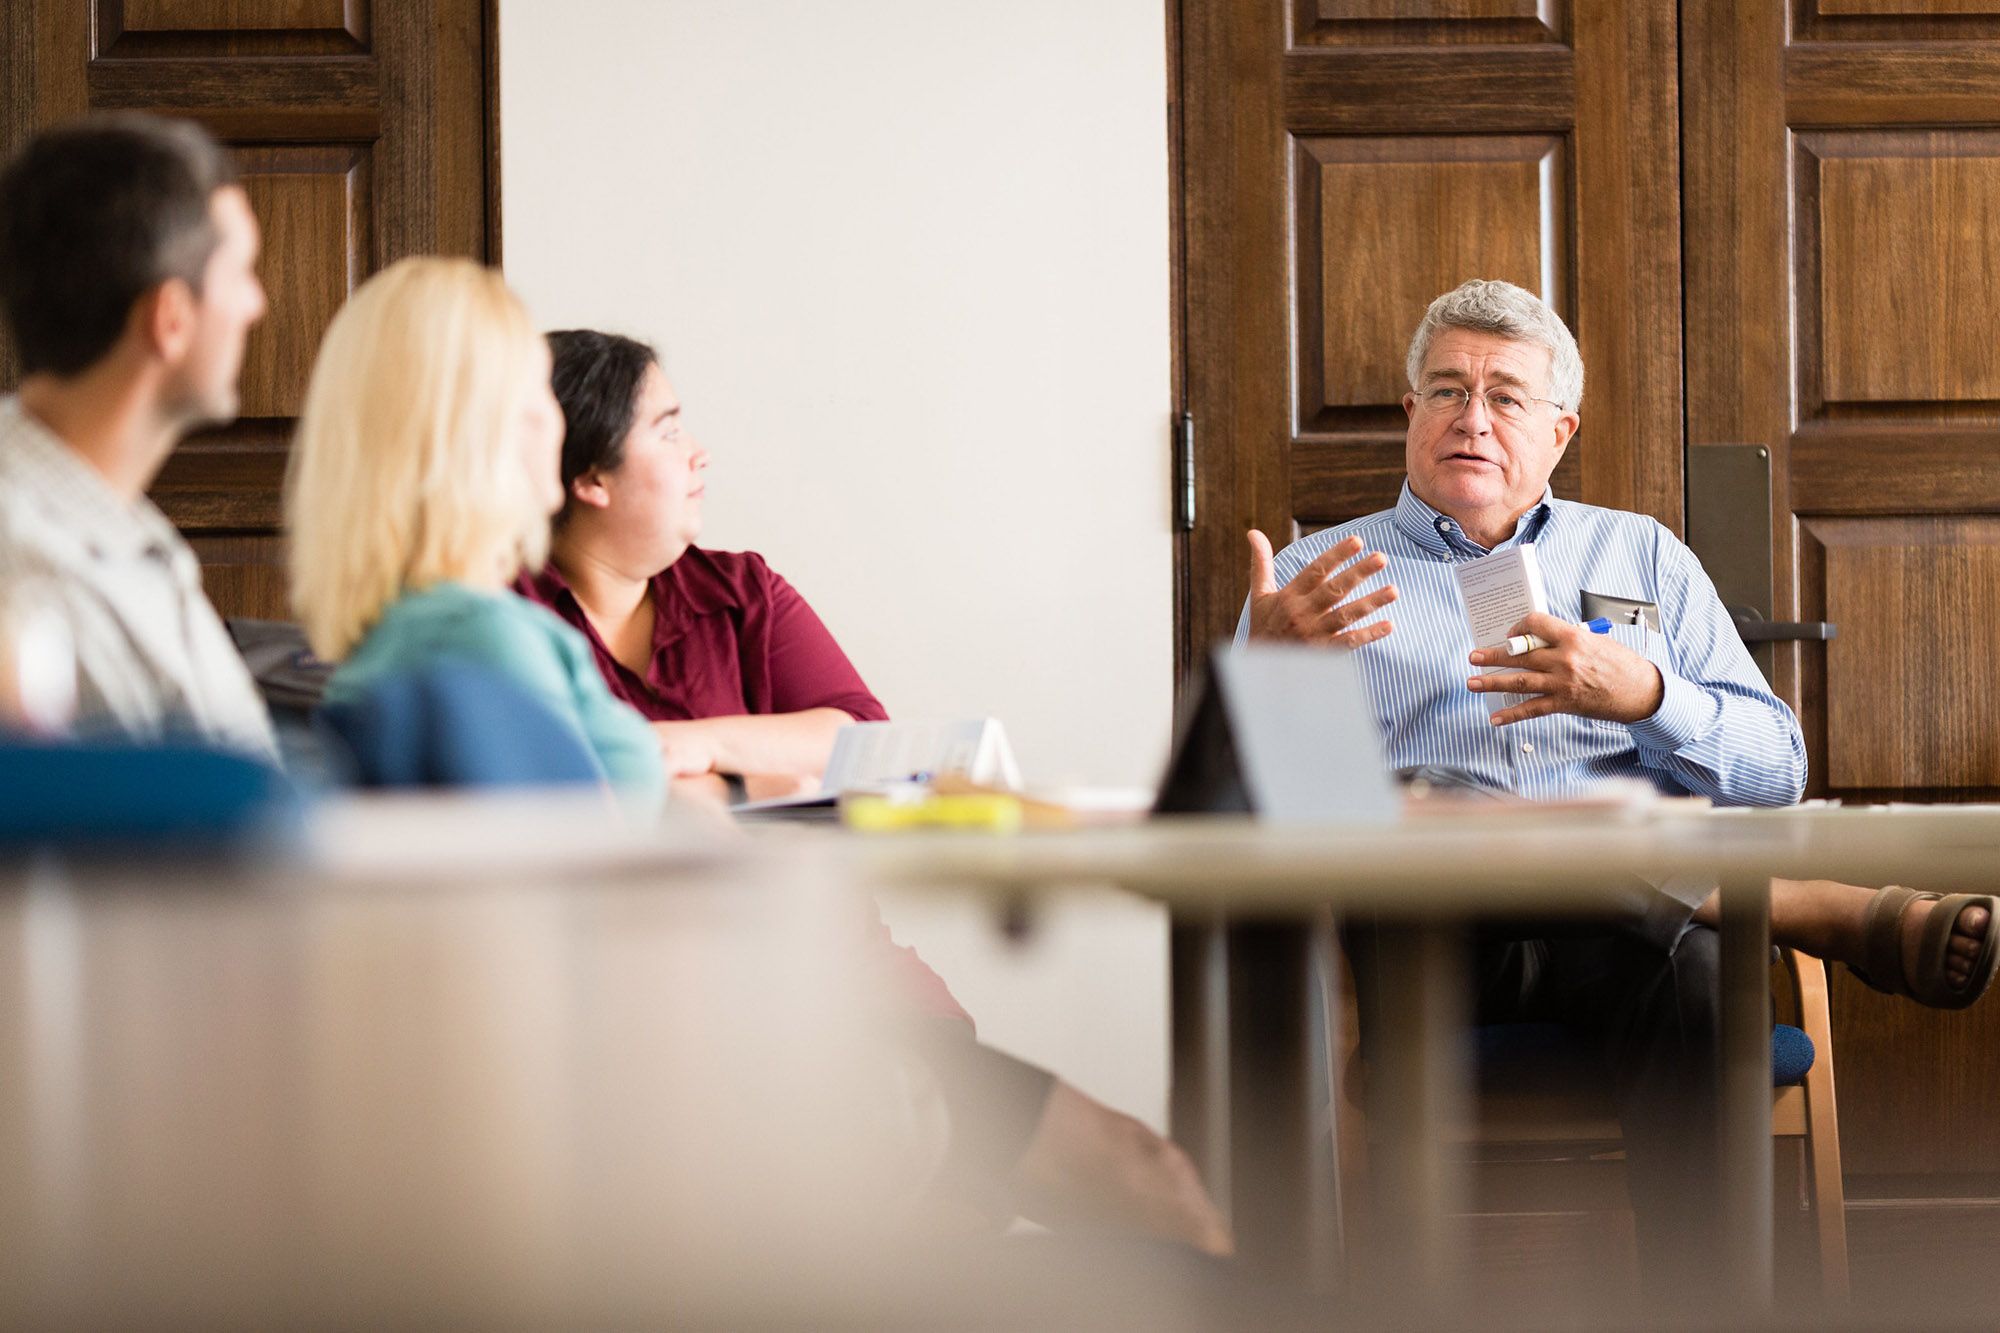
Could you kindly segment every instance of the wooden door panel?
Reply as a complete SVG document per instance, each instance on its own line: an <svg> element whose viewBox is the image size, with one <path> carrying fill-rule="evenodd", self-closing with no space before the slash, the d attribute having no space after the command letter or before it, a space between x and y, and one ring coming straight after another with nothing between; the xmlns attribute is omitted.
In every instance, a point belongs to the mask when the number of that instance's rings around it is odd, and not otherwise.
<svg viewBox="0 0 2000 1333"><path fill-rule="evenodd" d="M1971 1191L1990 1198L1993 1174L2000 1173L2000 1135L1994 1135L1994 1107L2000 1106L2000 1063L1993 1054L2000 1028L1987 1001L1963 1013L1928 1010L1868 988L1841 967L1829 969L1839 1080L1839 1109L1843 1170L1848 1177L1901 1178L1895 1193L1913 1201ZM1948 893L1953 885L1916 886Z"/></svg>
<svg viewBox="0 0 2000 1333"><path fill-rule="evenodd" d="M1537 292L1572 319L1566 296L1571 247L1565 141L1559 136L1442 135L1386 138L1359 135L1294 137L1296 343L1298 400L1292 459L1292 527L1307 530L1390 506L1400 489L1407 345L1418 318L1433 296L1473 276L1500 277ZM1557 481L1568 492L1577 485L1574 463Z"/></svg>
<svg viewBox="0 0 2000 1333"><path fill-rule="evenodd" d="M1300 432L1338 429L1342 408L1396 408L1407 388L1403 354L1419 313L1435 295L1472 276L1492 276L1514 281L1562 308L1568 253L1567 221L1556 213L1567 192L1561 140L1554 136L1428 136L1416 138L1297 137L1293 191L1297 206Z"/></svg>
<svg viewBox="0 0 2000 1333"><path fill-rule="evenodd" d="M1991 336L1993 312L1976 295L2000 287L2000 240L1985 223L2000 212L2000 131L1885 131L1798 134L1795 176L1798 206L1800 415L1811 419L1831 404L1882 405L1884 417L1920 417L1929 405L1978 403L2000 421L2000 341Z"/></svg>
<svg viewBox="0 0 2000 1333"><path fill-rule="evenodd" d="M1943 419L1921 425L1834 421L1803 424L1791 438L1792 454L1788 470L1792 505L1801 515L2000 512L2000 469L1993 466L1992 455L2000 449L2000 432L1990 426Z"/></svg>
<svg viewBox="0 0 2000 1333"><path fill-rule="evenodd" d="M2000 655L2000 516L1815 519L1805 523L1805 537L1819 546L1817 603L1842 631L1826 650L1827 779L1837 789L1889 790L1932 787L2000 789L2000 697L1989 686Z"/></svg>
<svg viewBox="0 0 2000 1333"><path fill-rule="evenodd" d="M245 30L338 30L351 32L365 6L347 0L99 0L100 24L119 19L123 30L137 32L205 32Z"/></svg>
<svg viewBox="0 0 2000 1333"><path fill-rule="evenodd" d="M2000 15L2000 0L1789 0L1793 13L1793 40L1801 43L1843 40L1921 39L1948 40L1963 36L1991 36L1990 16Z"/></svg>
<svg viewBox="0 0 2000 1333"><path fill-rule="evenodd" d="M1437 44L1502 41L1555 42L1566 40L1565 0L1293 0L1294 40L1303 43L1370 41L1385 43L1423 42Z"/></svg>
<svg viewBox="0 0 2000 1333"><path fill-rule="evenodd" d="M288 423L249 420L220 432L209 432L184 442L164 464L149 495L188 537L210 532L277 532L281 524L281 493L287 455ZM236 614L233 609L219 607L225 615Z"/></svg>
<svg viewBox="0 0 2000 1333"><path fill-rule="evenodd" d="M372 269L369 230L368 154L353 145L239 148L245 186L265 239L260 271L267 292L274 294L268 317L253 329L246 349L241 384L241 416L256 419L296 417L322 335L361 275Z"/></svg>
<svg viewBox="0 0 2000 1333"><path fill-rule="evenodd" d="M1383 47L1361 42L1297 47L1284 62L1285 98L1294 132L1321 134L1502 133L1568 132L1572 126L1577 61L1570 47L1547 44L1461 44L1433 50L1419 45Z"/></svg>
<svg viewBox="0 0 2000 1333"><path fill-rule="evenodd" d="M95 0L96 55L135 58L156 55L334 54L366 52L369 42L369 0Z"/></svg>

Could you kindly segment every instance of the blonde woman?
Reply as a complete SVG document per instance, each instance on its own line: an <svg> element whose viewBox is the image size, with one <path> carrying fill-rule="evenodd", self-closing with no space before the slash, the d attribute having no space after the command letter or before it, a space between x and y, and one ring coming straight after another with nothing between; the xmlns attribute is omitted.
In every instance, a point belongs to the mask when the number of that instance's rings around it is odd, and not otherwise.
<svg viewBox="0 0 2000 1333"><path fill-rule="evenodd" d="M522 306L498 274L464 259L419 258L400 261L362 285L328 328L311 377L285 483L292 600L315 652L338 665L325 696L330 704L351 700L386 677L447 661L462 661L505 676L578 728L616 786L636 804L658 804L665 792L659 746L641 716L608 693L584 638L554 615L506 591L518 570L539 567L546 554L549 517L562 503L558 464L564 422L550 389L551 355Z"/></svg>

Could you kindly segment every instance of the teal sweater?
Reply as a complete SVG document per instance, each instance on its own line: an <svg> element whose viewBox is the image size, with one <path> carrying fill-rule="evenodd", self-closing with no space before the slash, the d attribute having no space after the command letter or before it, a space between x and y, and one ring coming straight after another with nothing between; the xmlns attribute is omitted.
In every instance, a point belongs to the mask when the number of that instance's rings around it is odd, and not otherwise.
<svg viewBox="0 0 2000 1333"><path fill-rule="evenodd" d="M657 809L666 791L660 749L649 725L635 709L611 696L596 667L587 640L551 612L505 591L484 591L449 582L403 593L383 611L381 617L332 675L324 697L331 703L352 700L380 679L448 659L473 663L504 675L576 727L620 793L637 808Z"/></svg>

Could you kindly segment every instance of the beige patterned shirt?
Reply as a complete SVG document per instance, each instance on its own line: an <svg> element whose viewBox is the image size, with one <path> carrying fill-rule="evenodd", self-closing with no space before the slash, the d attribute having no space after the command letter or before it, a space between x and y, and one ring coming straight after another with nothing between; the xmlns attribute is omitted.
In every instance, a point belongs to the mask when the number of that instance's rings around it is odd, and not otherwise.
<svg viewBox="0 0 2000 1333"><path fill-rule="evenodd" d="M10 397L0 398L0 614L11 604L53 609L67 624L77 657L78 732L110 732L144 740L184 735L274 758L276 754L269 715L235 646L202 590L198 559L151 501L123 502L86 462Z"/></svg>

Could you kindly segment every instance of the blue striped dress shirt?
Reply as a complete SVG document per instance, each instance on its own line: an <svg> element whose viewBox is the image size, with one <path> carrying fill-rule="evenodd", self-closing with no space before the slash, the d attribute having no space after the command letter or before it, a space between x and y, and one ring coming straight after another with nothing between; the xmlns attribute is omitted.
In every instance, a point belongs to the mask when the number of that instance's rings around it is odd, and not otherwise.
<svg viewBox="0 0 2000 1333"><path fill-rule="evenodd" d="M1393 766L1441 765L1467 772L1485 785L1537 799L1572 797L1607 777L1640 776L1669 794L1699 794L1728 805L1782 806L1800 799L1807 765L1800 726L1789 708L1769 691L1695 555L1651 517L1556 499L1550 494L1520 519L1514 536L1493 550L1533 543L1553 616L1577 621L1583 591L1656 604L1662 631L1615 624L1610 634L1657 665L1664 683L1663 701L1652 718L1628 725L1556 713L1494 728L1485 697L1467 690L1473 644L1453 566L1492 553L1412 493L1406 481L1396 507L1313 534L1290 545L1275 558L1280 587L1321 554L1353 534L1387 557L1387 567L1353 595L1392 582L1399 598L1362 624L1389 617L1394 632L1354 651L1377 714L1388 762ZM1248 640L1247 603L1235 641Z"/></svg>

